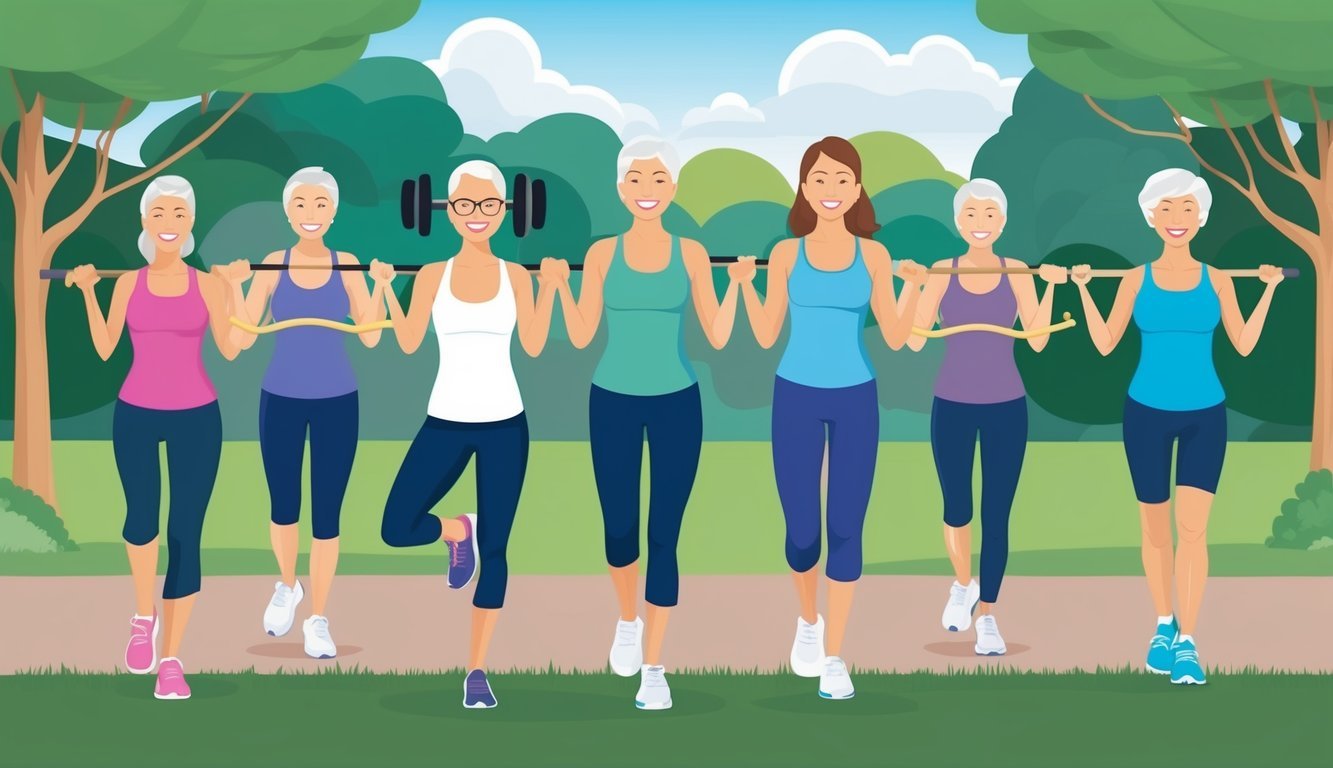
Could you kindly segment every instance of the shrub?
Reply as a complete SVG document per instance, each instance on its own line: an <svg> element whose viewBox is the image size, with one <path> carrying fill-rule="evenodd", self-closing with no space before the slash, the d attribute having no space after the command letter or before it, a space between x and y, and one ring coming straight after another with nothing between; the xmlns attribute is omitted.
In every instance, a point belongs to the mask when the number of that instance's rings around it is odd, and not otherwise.
<svg viewBox="0 0 1333 768"><path fill-rule="evenodd" d="M15 484L8 478L0 478L0 553L11 552L35 552L40 553L78 550L77 545L71 540L63 522L52 507L34 493Z"/></svg>
<svg viewBox="0 0 1333 768"><path fill-rule="evenodd" d="M1274 519L1272 526L1273 535L1266 540L1267 546L1278 548L1303 549L1323 548L1314 544L1327 537L1333 537L1333 472L1325 469L1309 473L1304 481L1295 486L1295 498L1288 498L1281 504L1281 514Z"/></svg>

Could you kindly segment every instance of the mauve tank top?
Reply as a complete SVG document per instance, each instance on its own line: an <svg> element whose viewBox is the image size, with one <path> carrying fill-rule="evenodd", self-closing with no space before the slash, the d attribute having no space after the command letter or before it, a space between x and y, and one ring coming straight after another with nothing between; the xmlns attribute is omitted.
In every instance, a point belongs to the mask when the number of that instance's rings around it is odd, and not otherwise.
<svg viewBox="0 0 1333 768"><path fill-rule="evenodd" d="M1014 339L1002 335L986 332L966 332L945 337L945 355L937 377L934 393L939 399L968 404L989 404L1012 401L1026 395L1014 358ZM993 290L983 294L972 293L963 288L957 275L952 275L940 303L941 328L972 323L982 323L1011 328L1017 316L1017 300L1008 278L1004 276ZM959 260L955 258L952 265L957 268Z"/></svg>
<svg viewBox="0 0 1333 768"><path fill-rule="evenodd" d="M332 329L316 327L294 327L275 333L274 351L261 386L264 391L283 397L306 399L318 399L342 396L356 391L356 380L346 348L347 334ZM345 321L349 317L350 303L341 273L331 271L325 283L316 288L303 288L292 281L288 272L284 270L280 275L271 300L270 309L274 321L298 318L320 318L338 322ZM330 250L331 264L338 264L337 252ZM290 262L290 248L284 254L284 263Z"/></svg>
<svg viewBox="0 0 1333 768"><path fill-rule="evenodd" d="M187 267L188 283L186 291L178 296L158 296L148 289L148 268L140 269L126 311L126 322L133 350L131 367L119 393L120 400L131 405L154 410L184 410L206 405L216 400L216 392L206 373L202 358L203 337L209 326L209 313L199 288L197 271Z"/></svg>

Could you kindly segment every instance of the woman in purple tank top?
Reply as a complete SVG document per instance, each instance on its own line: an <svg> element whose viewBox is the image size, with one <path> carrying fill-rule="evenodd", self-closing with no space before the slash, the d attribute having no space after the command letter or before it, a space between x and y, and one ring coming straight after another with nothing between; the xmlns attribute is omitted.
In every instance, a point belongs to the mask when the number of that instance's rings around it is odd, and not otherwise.
<svg viewBox="0 0 1333 768"><path fill-rule="evenodd" d="M271 499L271 541L281 576L263 615L263 631L275 637L289 632L305 592L296 575L302 466L308 430L311 461L311 513L313 538L310 559L312 614L303 624L305 652L313 658L332 658L337 655L324 612L338 560L340 513L358 442L358 400L356 384L343 332L321 327L295 327L274 334L273 354L262 383L260 405L260 446ZM378 284L372 297L361 272L330 270L330 265L358 263L354 255L329 249L323 241L338 207L338 187L333 177L318 166L298 170L284 187L283 202L289 222L298 237L296 246L269 254L263 263L322 268L263 272L256 276L247 295L241 297L240 286L249 276L248 264L239 260L223 270L236 292L234 301L245 308L237 314L248 322L261 317L266 306L274 321L309 318L365 323L385 319L386 306ZM365 347L377 345L380 331L358 334ZM235 331L245 349L255 343L256 335Z"/></svg>
<svg viewBox="0 0 1333 768"><path fill-rule="evenodd" d="M980 603L975 650L978 655L1003 655L1006 649L993 614L1008 557L1008 522L1026 447L1028 423L1025 390L1014 359L1014 340L1004 335L982 331L971 331L945 337L945 356L936 381L931 423L931 442L943 497L945 542L956 576L941 621L948 631L964 631L972 625L972 613ZM932 275L923 288L916 319L919 327L932 327L938 319L942 328L972 323L1012 328L1017 318L1028 329L1050 325L1054 285L1066 281L1065 269L1043 264L1039 274L1048 285L1039 302L1031 275ZM1025 267L1021 262L996 256L992 247L1006 223L1007 201L998 184L977 178L960 187L954 201L956 225L969 249L963 256L935 263L934 267ZM983 483L981 505L983 534L979 584L971 576L972 463L980 434ZM1036 352L1044 348L1049 337L1040 335L1027 341ZM926 337L910 336L908 346L914 350L922 349Z"/></svg>

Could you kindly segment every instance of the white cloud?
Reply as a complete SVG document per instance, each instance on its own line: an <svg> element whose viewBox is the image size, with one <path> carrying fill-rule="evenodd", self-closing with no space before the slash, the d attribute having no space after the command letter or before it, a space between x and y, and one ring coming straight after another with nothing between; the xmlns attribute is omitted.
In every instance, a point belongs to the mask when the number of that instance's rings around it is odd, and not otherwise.
<svg viewBox="0 0 1333 768"><path fill-rule="evenodd" d="M698 107L690 109L682 118L682 128L688 128L698 125L715 122L742 122L761 123L764 119L763 113L750 105L742 95L732 92L724 92L716 97L707 108Z"/></svg>
<svg viewBox="0 0 1333 768"><path fill-rule="evenodd" d="M869 131L888 130L906 134L928 146L949 169L967 176L976 151L1010 113L1013 95L1021 78L1001 78L993 67L976 60L966 46L950 37L935 35L921 39L905 54L892 54L872 38L849 29L820 33L801 43L788 57L779 75L776 95L740 110L726 102L688 111L679 138L682 154L688 156L718 146L739 146L764 156L792 178L804 144L830 134L850 136Z"/></svg>
<svg viewBox="0 0 1333 768"><path fill-rule="evenodd" d="M500 18L482 18L459 26L446 40L438 58L425 62L441 79L452 107L458 112L468 132L486 138L503 131L515 131L544 116L569 112L584 113L600 119L618 132L640 132L657 127L657 121L650 111L636 104L622 103L605 90L591 85L573 85L559 72L543 67L540 49L530 34L517 24Z"/></svg>

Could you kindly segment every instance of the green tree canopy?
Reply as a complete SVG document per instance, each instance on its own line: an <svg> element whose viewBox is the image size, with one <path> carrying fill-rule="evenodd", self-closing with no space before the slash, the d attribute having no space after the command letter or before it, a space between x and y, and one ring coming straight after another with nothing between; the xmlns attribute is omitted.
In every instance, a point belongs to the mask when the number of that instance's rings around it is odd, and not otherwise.
<svg viewBox="0 0 1333 768"><path fill-rule="evenodd" d="M793 197L793 190L781 173L765 160L748 152L736 149L712 149L691 158L680 171L676 201L696 222L706 225L710 218L729 206L744 202L764 201L790 207Z"/></svg>
<svg viewBox="0 0 1333 768"><path fill-rule="evenodd" d="M937 179L949 183L955 189L965 181L962 177L945 169L932 152L919 142L902 134L885 131L878 131L858 135L849 140L862 156L862 186L866 194L873 196L890 187L909 181L921 179Z"/></svg>

